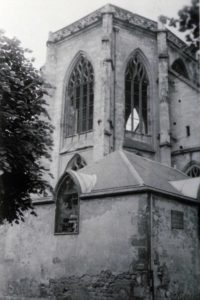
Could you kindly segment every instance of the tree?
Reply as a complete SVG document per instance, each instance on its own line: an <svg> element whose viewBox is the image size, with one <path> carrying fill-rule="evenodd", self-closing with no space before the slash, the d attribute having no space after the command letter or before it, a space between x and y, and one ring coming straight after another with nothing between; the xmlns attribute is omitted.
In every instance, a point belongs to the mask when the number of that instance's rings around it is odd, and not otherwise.
<svg viewBox="0 0 200 300"><path fill-rule="evenodd" d="M51 188L47 181L44 178L44 172L50 174L48 170L42 165L41 160L43 157L49 160L52 146L52 141L51 134L53 130L45 105L47 104L44 98L47 92L44 86L44 82L39 72L33 67L32 60L28 59L27 56L30 50L22 48L19 40L15 38L9 39L1 30L0 35L0 224L5 221L19 223L20 220L24 222L24 212L28 210L33 214L35 214L34 208L31 199L31 193L42 193Z"/></svg>
<svg viewBox="0 0 200 300"><path fill-rule="evenodd" d="M186 40L189 44L190 45L192 50L195 52L199 50L200 42L199 31L200 33L199 16L199 0L191 0L191 5L189 6L184 6L178 13L178 18L169 18L165 16L161 16L160 19L162 22L166 23L168 19L168 24L169 26L178 27L178 30L186 33Z"/></svg>

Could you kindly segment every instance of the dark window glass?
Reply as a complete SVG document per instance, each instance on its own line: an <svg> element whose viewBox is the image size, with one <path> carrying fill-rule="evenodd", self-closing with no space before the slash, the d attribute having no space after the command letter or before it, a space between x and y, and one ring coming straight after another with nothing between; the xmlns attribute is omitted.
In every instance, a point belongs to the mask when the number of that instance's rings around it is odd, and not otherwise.
<svg viewBox="0 0 200 300"><path fill-rule="evenodd" d="M188 79L189 78L187 70L184 63L181 59L177 59L177 61L176 59L172 65L172 69L179 74Z"/></svg>
<svg viewBox="0 0 200 300"><path fill-rule="evenodd" d="M184 216L183 212L178 211L174 210L172 210L171 213L171 228L174 229L184 229Z"/></svg>

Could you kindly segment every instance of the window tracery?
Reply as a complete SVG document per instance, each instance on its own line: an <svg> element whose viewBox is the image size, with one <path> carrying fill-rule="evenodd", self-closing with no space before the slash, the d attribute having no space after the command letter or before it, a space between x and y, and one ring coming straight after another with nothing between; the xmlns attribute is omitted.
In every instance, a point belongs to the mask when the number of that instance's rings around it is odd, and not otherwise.
<svg viewBox="0 0 200 300"><path fill-rule="evenodd" d="M66 103L65 128L65 135L69 136L73 135L77 133L83 133L89 131L93 129L93 105L94 93L93 89L94 83L94 75L93 68L91 64L87 59L87 58L82 55L79 59L74 68L69 79L67 90Z"/></svg>
<svg viewBox="0 0 200 300"><path fill-rule="evenodd" d="M186 172L187 175L193 178L198 177L200 177L200 166L198 165L193 165L190 167L189 168Z"/></svg>
<svg viewBox="0 0 200 300"><path fill-rule="evenodd" d="M149 129L148 128L148 89L149 83L147 74L144 66L138 54L136 54L128 62L125 74L125 127L126 131L130 131L142 134L147 134Z"/></svg>

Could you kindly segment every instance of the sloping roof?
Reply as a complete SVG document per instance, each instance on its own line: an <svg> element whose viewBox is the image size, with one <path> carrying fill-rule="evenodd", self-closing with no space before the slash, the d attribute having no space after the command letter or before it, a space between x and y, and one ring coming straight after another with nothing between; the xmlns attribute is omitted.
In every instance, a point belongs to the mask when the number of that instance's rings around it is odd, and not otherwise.
<svg viewBox="0 0 200 300"><path fill-rule="evenodd" d="M195 177L197 178L191 178L182 180L174 181L169 182L178 190L183 194L189 197L191 197L197 199L199 196L200 198L200 177Z"/></svg>
<svg viewBox="0 0 200 300"><path fill-rule="evenodd" d="M172 168L160 163L137 155L131 152L125 151L116 151L106 156L102 159L85 167L77 172L75 172L80 185L83 179L85 183L81 186L90 186L90 190L86 189L82 189L82 194L89 194L108 193L111 191L117 192L124 191L129 191L131 190L136 192L142 190L151 190L184 198L196 199L195 193L185 194L183 190L180 189L178 184L173 184L174 182L185 181L183 182L191 181L191 179L179 170ZM87 182L86 176L89 180L93 178L91 183ZM87 175L93 175L93 177L89 176Z"/></svg>

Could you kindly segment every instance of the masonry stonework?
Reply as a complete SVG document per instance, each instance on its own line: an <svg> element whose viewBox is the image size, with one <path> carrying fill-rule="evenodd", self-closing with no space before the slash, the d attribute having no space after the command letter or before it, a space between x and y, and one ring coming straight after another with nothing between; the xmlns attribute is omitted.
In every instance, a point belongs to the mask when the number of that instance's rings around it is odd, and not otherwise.
<svg viewBox="0 0 200 300"><path fill-rule="evenodd" d="M27 214L25 223L13 226L6 224L0 227L1 240L0 245L0 300L168 300L200 300L200 254L199 215L200 197L199 178L191 178L186 175L188 167L194 163L200 170L199 93L197 59L181 40L160 24L112 5L107 5L78 21L49 35L47 43L47 56L46 63L42 70L45 78L51 86L47 100L49 104L49 113L55 129L53 134L54 146L52 153L52 161L49 166L54 177L51 182L54 189L54 195L34 198L34 205L38 216L34 217ZM92 107L93 129L78 131L78 124L72 135L66 135L66 114L72 106L73 99L69 94L69 79L80 58L87 59L94 69L93 100ZM75 122L89 109L84 103L89 103L91 90L90 82L84 83L83 73L79 76L81 82L75 82L73 117ZM132 60L138 67L138 75L132 72L133 78L126 76L127 65ZM56 232L57 218L62 218L57 207L62 204L64 218L60 222L66 231ZM131 107L130 113L133 130L128 130L125 116ZM142 66L145 71L147 81L138 82ZM74 199L69 192L69 180L77 187L73 191ZM172 67L176 61L182 62L177 70ZM78 226L78 230L73 232L73 226ZM73 207L76 198L76 211ZM177 217L174 222L172 215Z"/></svg>

